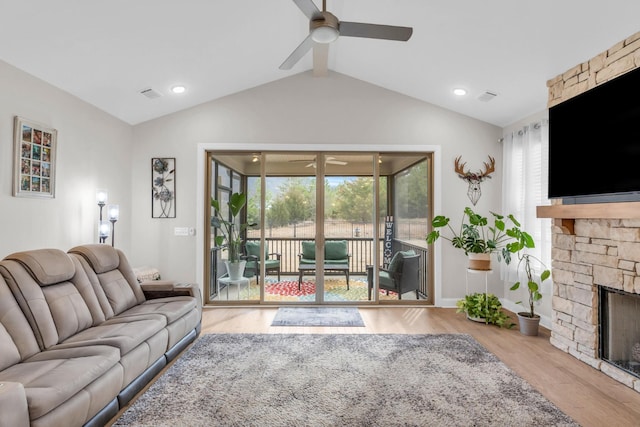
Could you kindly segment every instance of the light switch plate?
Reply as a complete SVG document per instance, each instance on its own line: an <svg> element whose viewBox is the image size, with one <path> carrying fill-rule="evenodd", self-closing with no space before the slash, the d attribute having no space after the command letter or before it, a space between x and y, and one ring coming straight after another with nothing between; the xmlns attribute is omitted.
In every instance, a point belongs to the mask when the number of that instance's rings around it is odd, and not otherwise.
<svg viewBox="0 0 640 427"><path fill-rule="evenodd" d="M188 236L189 234L189 228L187 227L175 227L174 230L174 235L179 236Z"/></svg>

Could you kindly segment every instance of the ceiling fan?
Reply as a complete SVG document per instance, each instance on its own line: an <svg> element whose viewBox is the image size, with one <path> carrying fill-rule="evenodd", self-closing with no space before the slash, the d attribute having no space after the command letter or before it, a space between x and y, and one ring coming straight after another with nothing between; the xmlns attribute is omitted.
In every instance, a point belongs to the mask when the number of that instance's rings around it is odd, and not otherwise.
<svg viewBox="0 0 640 427"><path fill-rule="evenodd" d="M311 0L293 0L309 20L309 34L278 68L285 70L290 69L314 46L314 75L327 75L328 45L341 36L382 39L400 41L407 41L411 36L413 31L412 27L404 27L341 21L334 15L326 10L326 0L323 0L323 7L321 12Z"/></svg>
<svg viewBox="0 0 640 427"><path fill-rule="evenodd" d="M342 165L346 165L349 163L345 161L338 160L334 157L329 156L325 158L325 164ZM316 168L316 159L314 156L313 160L290 160L289 162L305 162L309 163L304 167L311 167Z"/></svg>

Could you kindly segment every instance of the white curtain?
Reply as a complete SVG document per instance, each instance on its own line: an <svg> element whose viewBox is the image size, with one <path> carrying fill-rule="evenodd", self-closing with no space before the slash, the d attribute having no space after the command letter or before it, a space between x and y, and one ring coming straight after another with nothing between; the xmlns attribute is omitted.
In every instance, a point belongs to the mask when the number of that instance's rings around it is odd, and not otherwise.
<svg viewBox="0 0 640 427"><path fill-rule="evenodd" d="M536 205L549 205L548 195L548 120L546 119L528 125L503 136L503 163L504 167L502 189L502 211L504 215L511 214L520 222L522 229L532 235L536 244L534 249L527 251L541 260L547 267L551 269L551 220L536 218ZM501 262L501 278L510 281L516 281L516 274L517 258L508 266Z"/></svg>

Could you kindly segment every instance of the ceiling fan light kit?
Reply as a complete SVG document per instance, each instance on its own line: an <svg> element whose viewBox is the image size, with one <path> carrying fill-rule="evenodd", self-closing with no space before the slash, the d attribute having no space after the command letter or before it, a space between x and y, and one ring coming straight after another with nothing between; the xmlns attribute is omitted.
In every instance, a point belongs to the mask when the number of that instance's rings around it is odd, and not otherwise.
<svg viewBox="0 0 640 427"><path fill-rule="evenodd" d="M338 20L334 15L328 12L322 12L322 19L315 19L310 21L310 32L312 40L318 43L325 44L331 43L339 37Z"/></svg>
<svg viewBox="0 0 640 427"><path fill-rule="evenodd" d="M319 10L312 0L292 0L309 20L309 34L278 68L285 70L291 69L316 43L326 45L335 41L341 36L368 38L402 41L407 41L411 36L413 31L412 27L405 27L341 21L333 14L326 11L326 1L323 0L323 11ZM314 59L314 70L326 70L327 55L320 55L323 64L317 64Z"/></svg>

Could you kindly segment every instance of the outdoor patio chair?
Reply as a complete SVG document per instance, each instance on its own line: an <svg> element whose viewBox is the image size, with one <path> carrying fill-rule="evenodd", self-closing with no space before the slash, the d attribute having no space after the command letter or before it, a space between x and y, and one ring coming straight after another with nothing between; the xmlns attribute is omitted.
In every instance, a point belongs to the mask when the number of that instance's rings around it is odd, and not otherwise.
<svg viewBox="0 0 640 427"><path fill-rule="evenodd" d="M259 283L260 269L260 263L265 259L265 274L272 272L277 272L278 281L280 281L281 253L268 253L268 244L265 242L264 256L260 256L260 241L247 241L245 244L245 250L247 262L245 269L245 271L249 270L254 272L257 278L257 282Z"/></svg>
<svg viewBox="0 0 640 427"><path fill-rule="evenodd" d="M378 284L379 288L386 291L387 295L392 291L398 293L398 299L402 300L402 294L411 291L415 291L416 295L416 299L419 299L419 289L420 285L419 274L420 270L419 265L420 255L415 253L412 249L408 251L399 251L395 253L390 262L387 269L379 268ZM368 274L369 299L371 299L371 291L373 287L373 283L372 276L373 266L367 266Z"/></svg>

